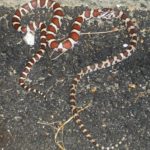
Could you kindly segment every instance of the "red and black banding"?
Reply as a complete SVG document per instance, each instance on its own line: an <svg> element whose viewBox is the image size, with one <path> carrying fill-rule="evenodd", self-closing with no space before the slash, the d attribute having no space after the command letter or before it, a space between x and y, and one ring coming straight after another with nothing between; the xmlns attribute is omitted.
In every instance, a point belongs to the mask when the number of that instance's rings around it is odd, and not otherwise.
<svg viewBox="0 0 150 150"><path fill-rule="evenodd" d="M21 25L21 18L28 13L35 9L39 7L40 8L46 7L47 8L52 8L53 12L54 12L51 21L50 25L47 28L47 32L45 24L41 23L33 22L28 25L31 31L33 31L39 28L40 28L41 31L40 48L37 52L26 65L23 71L20 76L19 83L25 90L35 92L33 93L38 93L43 96L45 97L45 95L41 92L25 84L25 81L33 66L36 62L40 60L40 58L44 55L47 43L48 41L48 46L54 50L64 52L74 47L74 46L78 41L80 37L81 27L84 22L85 21L90 19L94 17L101 17L101 14L105 15L106 12L106 17L107 19L107 14L109 15L110 14L115 17L120 19L124 22L126 27L129 34L130 40L129 47L128 45L127 49L113 57L109 58L104 61L88 66L84 67L77 75L73 80L72 85L70 91L70 101L72 112L73 113L75 122L77 123L80 129L87 139L97 147L99 147L103 150L103 149L112 150L115 148L117 148L119 144L121 144L123 140L119 141L119 143L114 146L104 148L101 144L98 144L86 127L80 118L76 104L77 87L81 79L87 74L94 71L103 69L121 62L126 59L135 51L137 43L137 32L136 28L133 23L128 17L128 16L121 11L115 10L110 9L112 8L105 8L101 10L99 9L90 10L90 9L85 10L83 13L76 18L72 26L72 29L68 36L63 41L59 42L56 39L56 35L58 31L61 26L61 21L64 15L62 8L61 9L60 4L50 0L32 0L31 2L27 3L21 7L22 8L16 10L15 14L12 19L12 22L14 29L20 32L25 33L27 32L27 26L25 25Z"/></svg>
<svg viewBox="0 0 150 150"><path fill-rule="evenodd" d="M31 88L28 84L27 86L25 82L27 78L27 77L31 70L34 64L39 61L42 56L44 55L47 43L46 38L46 28L45 24L42 24L41 22L40 27L41 34L40 37L41 37L40 42L40 48L31 59L31 60L28 61L25 67L20 75L19 82L20 86L25 89L25 90L29 92L30 91L35 92L33 93L37 93L39 94L45 98L46 98L45 94L42 92L33 88Z"/></svg>
<svg viewBox="0 0 150 150"><path fill-rule="evenodd" d="M56 34L57 31L55 27L53 26L55 25L48 25L47 30L55 34Z"/></svg>
<svg viewBox="0 0 150 150"><path fill-rule="evenodd" d="M94 9L93 13L93 17L97 17L101 15L100 10L98 9Z"/></svg>
<svg viewBox="0 0 150 150"><path fill-rule="evenodd" d="M87 139L96 146L96 147L101 149L102 150L113 150L117 148L125 139L125 137L122 138L118 143L113 146L111 146L105 147L98 143L97 142L93 137L91 133L84 124L84 123L80 118L77 106L77 98L76 100L77 94L77 88L79 83L83 77L89 73L106 68L121 62L131 56L134 51L135 51L137 43L137 32L136 28L133 23L128 17L128 16L121 11L116 10L116 11L109 8L104 8L106 9L102 9L102 12L98 11L93 11L93 16L97 16L97 15L102 13L105 14L104 12L112 13L111 15L115 17L116 18L118 18L124 22L130 38L129 47L128 45L127 49L120 53L115 56L109 58L104 61L88 66L84 67L75 77L72 82L72 84L70 90L70 103L72 111L73 117L74 115L74 120L79 127L79 128ZM86 11L86 15L88 18L90 14L88 9L87 13ZM81 23L83 18L77 18L77 20ZM76 25L74 25L76 28L80 30L80 28Z"/></svg>
<svg viewBox="0 0 150 150"><path fill-rule="evenodd" d="M56 35L58 31L61 26L61 20L63 19L64 13L62 9L63 8L61 8L59 3L53 2L52 6L54 13L52 18L51 21L50 25L47 27L47 38L48 46L53 49L57 49L59 44L59 43L56 39Z"/></svg>
<svg viewBox="0 0 150 150"><path fill-rule="evenodd" d="M58 41L55 40L50 43L50 47L53 49L58 48L58 44L59 45Z"/></svg>
<svg viewBox="0 0 150 150"><path fill-rule="evenodd" d="M32 58L33 59L29 60L20 76L19 83L25 90L35 92L33 93L38 93L43 96L45 97L45 95L41 92L35 89L33 89L25 84L25 81L33 66L36 62L40 60L40 58L44 55L47 44L47 37L48 39L50 38L55 39L56 33L60 27L61 25L61 20L64 15L63 11L59 4L51 0L33 0L23 5L18 9L16 10L15 14L12 19L12 24L15 30L16 30L19 32L25 33L29 31L29 30L33 32L39 28L40 28L41 33L40 38L40 48ZM54 13L52 19L51 19L52 21L48 28L53 34L47 35L46 26L44 23L36 22L33 21L31 22L27 25L21 25L21 21L22 17L36 8L50 8L52 9ZM58 47L58 46L57 42L53 41L50 45L54 48Z"/></svg>
<svg viewBox="0 0 150 150"><path fill-rule="evenodd" d="M45 6L46 0L40 0L40 7L43 8Z"/></svg>
<svg viewBox="0 0 150 150"><path fill-rule="evenodd" d="M90 18L91 16L91 10L89 9L88 8L85 12L85 16L86 18Z"/></svg>
<svg viewBox="0 0 150 150"><path fill-rule="evenodd" d="M73 39L74 41L78 41L80 37L80 35L79 34L75 32L71 32L69 35L69 37Z"/></svg>
<svg viewBox="0 0 150 150"><path fill-rule="evenodd" d="M80 37L81 27L85 20L88 20L94 17L98 17L101 13L99 12L102 12L98 9L90 10L91 9L86 9L84 12L75 19L72 25L72 29L70 33L68 34L68 38L67 36L63 41L58 42L55 38L55 32L51 31L53 30L48 29L48 35L47 33L48 43L49 47L53 48L54 48L54 44L55 45L55 49L53 50L57 51L64 52L68 50L68 49L72 49L77 42L79 41ZM57 12L56 16L57 14L62 15L56 11L55 13ZM57 22L58 24L58 21ZM57 26L58 28L58 25ZM54 38L51 38L52 37ZM52 46L53 44L53 47Z"/></svg>
<svg viewBox="0 0 150 150"><path fill-rule="evenodd" d="M29 26L29 29L32 31L34 31L39 28L38 24L36 23L35 22L36 27L32 25L34 24L32 23L31 23L28 25L21 25L21 21L22 17L33 10L37 8L50 8L54 11L54 15L53 15L55 18L54 20L52 16L52 20L51 18L53 24L55 24L59 29L60 27L61 22L60 24L60 22L61 20L56 19L56 16L61 17L61 19L64 15L64 14L61 7L60 8L60 4L55 2L51 0L33 0L25 4L18 9L16 10L15 14L12 19L12 24L15 30L17 30L19 32L26 33L27 31L27 26Z"/></svg>

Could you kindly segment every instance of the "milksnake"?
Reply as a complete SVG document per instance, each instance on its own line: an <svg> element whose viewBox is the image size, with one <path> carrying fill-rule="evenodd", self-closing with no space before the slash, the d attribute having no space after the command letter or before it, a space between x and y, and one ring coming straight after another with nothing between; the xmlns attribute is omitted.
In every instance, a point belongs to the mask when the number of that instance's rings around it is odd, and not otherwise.
<svg viewBox="0 0 150 150"><path fill-rule="evenodd" d="M31 59L31 60L28 61L24 69L20 75L19 81L19 85L27 91L31 91L35 93L42 95L45 99L46 97L45 93L33 88L25 83L25 81L32 68L35 63L39 61L42 56L44 55L47 45L48 42L52 49L53 47L56 39L56 31L58 31L60 26L61 26L61 21L64 15L62 8L61 9L60 4L55 2L56 1L48 0L33 0L25 4L18 9L16 10L15 14L12 19L12 24L15 30L17 30L17 31L27 35L29 33L34 34L34 32L38 29L40 29L41 33L40 38L40 48ZM43 22L37 22L33 21L31 22L27 25L21 25L21 20L23 16L24 16L36 8L51 8L53 11L53 16L50 21L51 22L49 26L47 27L45 23ZM54 33L54 29L56 30ZM49 40L46 39L48 39L49 37Z"/></svg>
<svg viewBox="0 0 150 150"><path fill-rule="evenodd" d="M61 27L62 21L64 14L62 9L59 3L56 2L51 0L33 0L25 4L18 9L16 10L15 14L12 19L12 24L15 30L24 34L32 33L33 34L38 29L42 30L41 31L45 30L45 28L41 27L41 23L44 27L44 22L38 22L32 21L27 25L21 25L21 20L23 16L24 16L33 10L37 8L51 8L54 12L51 21L50 19L50 23L47 27L45 24L46 28L46 34L42 32L40 38L41 38L40 43L40 50L34 55L32 59L28 61L24 69L20 75L19 81L19 85L27 91L31 91L39 94L46 98L46 94L42 92L33 88L31 88L31 86L26 85L25 81L33 66L36 62L38 62L45 52L46 46L47 45L54 51L65 52L69 49L72 49L74 46L78 41L80 37L81 27L84 21L90 19L94 17L105 18L109 17L109 12L106 12L99 9L90 10L88 9L76 18L72 25L71 31L67 37L64 40L60 41L56 39L56 35L60 27Z"/></svg>
<svg viewBox="0 0 150 150"><path fill-rule="evenodd" d="M39 94L46 98L46 95L42 92L33 88L25 83L25 81L32 68L35 63L39 61L44 54L47 46L54 51L59 52L65 52L69 49L72 49L78 41L80 37L81 27L84 22L85 21L95 17L105 19L109 19L116 18L121 19L124 23L127 30L129 34L130 40L129 47L128 45L127 49L115 56L109 58L104 61L87 66L81 69L81 70L75 77L72 82L72 85L70 91L70 101L72 112L74 116L75 121L86 138L98 148L102 150L106 149L107 150L112 150L118 147L122 142L125 138L124 137L120 140L118 144L110 147L104 147L100 144L98 144L86 127L80 118L78 113L78 109L76 103L77 87L80 81L83 77L89 73L109 67L121 62L126 59L135 51L137 43L137 32L136 28L131 20L127 16L127 15L117 9L103 8L105 9L87 9L80 15L75 19L72 25L71 30L67 37L63 40L60 41L56 39L56 35L62 25L62 21L64 14L63 10L59 3L51 0L32 0L22 6L16 10L15 14L12 19L12 24L15 30L24 34L30 33L34 34L37 29L40 29L40 47L38 51L34 55L27 63L25 67L20 76L19 81L20 86L24 88L27 92L31 91ZM47 8L53 10L53 15L50 21L50 24L48 25L44 22L37 22L33 21L26 25L21 25L21 21L22 17L37 8Z"/></svg>
<svg viewBox="0 0 150 150"><path fill-rule="evenodd" d="M77 95L77 88L79 83L84 76L90 73L106 68L114 65L121 62L131 56L132 54L136 49L138 39L137 36L137 30L132 21L128 18L126 14L125 14L121 11L117 11L108 8L102 9L104 10L107 12L108 10L111 12L112 12L114 18L117 18L123 21L128 32L130 39L129 46L122 52L101 62L90 65L87 66L81 69L79 73L74 77L70 90L70 103L72 111L73 117L74 115L74 120L79 127L79 128L88 140L92 143L98 148L102 150L113 150L119 146L125 139L125 137L122 138L118 143L113 146L107 147L102 146L101 144L97 143L96 139L94 139L92 135L88 129L86 127L83 122L80 118L78 111L79 111L77 105L76 99Z"/></svg>

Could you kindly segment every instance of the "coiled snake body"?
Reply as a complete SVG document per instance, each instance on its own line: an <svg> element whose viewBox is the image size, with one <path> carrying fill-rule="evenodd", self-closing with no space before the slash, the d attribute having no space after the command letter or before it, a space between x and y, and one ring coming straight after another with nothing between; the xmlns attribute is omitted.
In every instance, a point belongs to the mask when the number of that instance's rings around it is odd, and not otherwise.
<svg viewBox="0 0 150 150"><path fill-rule="evenodd" d="M40 91L30 87L29 85L26 85L25 81L32 68L35 63L39 61L42 56L44 55L47 45L54 51L65 52L69 49L73 48L78 41L80 37L81 27L84 21L88 20L94 17L108 19L117 18L123 21L130 37L130 41L127 48L120 53L115 56L109 58L104 61L87 66L81 69L81 70L75 77L72 82L70 90L70 101L72 112L74 116L74 120L79 127L82 132L89 141L102 150L106 149L107 150L112 150L118 147L119 143L120 145L124 139L123 137L118 143L110 147L105 147L100 144L98 144L84 124L80 117L78 113L78 109L76 103L77 86L82 78L86 75L92 72L106 68L114 65L121 62L129 57L136 50L137 42L137 32L136 28L131 20L123 12L116 9L105 8L103 9L92 9L94 10L87 9L80 15L76 18L72 25L71 31L66 38L62 41L56 40L56 35L58 31L61 26L64 14L60 4L54 1L50 0L33 0L25 4L16 10L15 14L12 19L12 22L14 29L25 34L29 32L34 33L39 28L41 33L40 38L40 48L35 54L27 63L25 67L20 76L19 81L20 86L24 88L27 91L31 91L37 93L41 95L45 98L46 97L44 93ZM54 12L51 20L48 26L43 22L37 22L33 21L26 25L21 25L21 18L36 8L51 8Z"/></svg>

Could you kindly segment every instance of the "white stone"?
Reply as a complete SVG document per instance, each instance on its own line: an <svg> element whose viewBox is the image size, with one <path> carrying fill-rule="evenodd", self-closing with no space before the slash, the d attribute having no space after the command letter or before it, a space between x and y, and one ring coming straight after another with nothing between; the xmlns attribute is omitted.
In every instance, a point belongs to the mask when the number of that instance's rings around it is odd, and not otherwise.
<svg viewBox="0 0 150 150"><path fill-rule="evenodd" d="M35 37L33 33L29 32L27 32L25 36L24 35L23 39L27 45L33 46L35 42Z"/></svg>

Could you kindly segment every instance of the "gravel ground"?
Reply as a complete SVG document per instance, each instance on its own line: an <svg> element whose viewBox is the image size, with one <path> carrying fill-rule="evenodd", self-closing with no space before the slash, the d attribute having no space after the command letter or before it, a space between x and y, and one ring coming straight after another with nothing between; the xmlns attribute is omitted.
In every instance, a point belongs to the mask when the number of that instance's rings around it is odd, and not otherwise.
<svg viewBox="0 0 150 150"><path fill-rule="evenodd" d="M11 19L15 11L13 8L0 7L0 68L1 66L0 75L0 150L58 150L54 138L58 125L68 119L71 115L69 103L69 89L71 81L80 68L98 61L104 60L109 56L116 54L123 48L123 44L128 42L127 34L123 29L118 32L90 35L82 35L80 40L73 50L70 50L59 58L53 61L49 60L51 52L48 48L46 54L33 68L29 77L33 85L38 89L47 93L48 100L46 101L39 96L31 93L26 93L18 84L19 75L27 61L37 49L39 44L37 35L35 48L31 48L25 44L22 39L22 35L18 33L12 28ZM150 11L138 10L130 11L126 12L133 18L135 18L139 26L139 42L137 50L134 55L125 61L113 67L92 73L83 78L78 89L78 106L81 107L91 103L90 107L82 112L81 116L87 126L102 144L106 146L116 142L123 136L127 136L126 141L119 148L119 150L149 150L150 144L150 55ZM70 121L64 128L63 132L59 134L58 138L62 141L65 146L66 150L93 150L95 149L82 135L73 121ZM72 8L64 7L66 15L59 36L61 38L69 32L72 19L85 9L83 6ZM113 22L106 22L93 20L83 25L82 32L101 32L110 30ZM115 21L114 26L122 29L121 24ZM28 16L23 19L28 21L35 15Z"/></svg>
<svg viewBox="0 0 150 150"><path fill-rule="evenodd" d="M97 7L114 7L118 5L119 6L123 6L134 9L150 9L150 1L148 0L112 0L114 1L110 0L76 0L75 2L72 0L55 0L58 2L63 6L67 6L72 7L84 5L84 6ZM6 0L8 1L4 0L0 0L0 6L2 5L7 7L10 6L8 7L12 7L19 8L17 7L29 1L31 0Z"/></svg>

